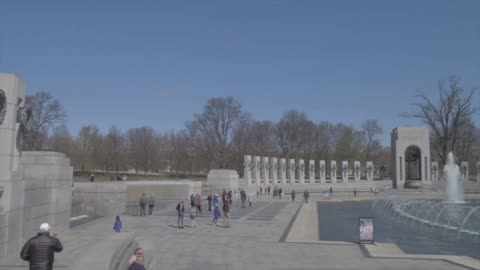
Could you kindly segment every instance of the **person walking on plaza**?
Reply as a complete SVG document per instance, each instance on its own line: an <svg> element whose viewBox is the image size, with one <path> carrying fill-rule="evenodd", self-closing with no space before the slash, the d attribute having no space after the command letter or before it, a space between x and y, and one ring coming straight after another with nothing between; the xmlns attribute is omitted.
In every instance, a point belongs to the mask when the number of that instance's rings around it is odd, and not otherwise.
<svg viewBox="0 0 480 270"><path fill-rule="evenodd" d="M263 195L262 191L263 191L262 187L260 187L260 195Z"/></svg>
<svg viewBox="0 0 480 270"><path fill-rule="evenodd" d="M227 202L223 204L223 217L224 227L226 228L230 228L230 218L229 214L230 210L230 207L228 202Z"/></svg>
<svg viewBox="0 0 480 270"><path fill-rule="evenodd" d="M202 206L203 200L202 196L199 194L197 194L198 198L198 206L197 204L198 209L198 213L200 213L201 215L202 210Z"/></svg>
<svg viewBox="0 0 480 270"><path fill-rule="evenodd" d="M35 236L31 238L26 242L21 251L20 255L22 259L29 262L29 270L52 270L54 261L54 252L60 252L63 250L63 246L58 238L56 233L52 233L52 237L50 234L51 227L48 223L44 223L40 225L40 232Z"/></svg>
<svg viewBox="0 0 480 270"><path fill-rule="evenodd" d="M177 219L177 224L178 228L184 228L184 211L185 213L184 203L185 202L181 201L177 204L176 209L178 218Z"/></svg>
<svg viewBox="0 0 480 270"><path fill-rule="evenodd" d="M140 216L142 216L146 215L146 205L148 200L145 193L143 193L142 196L141 196L139 201L140 205Z"/></svg>
<svg viewBox="0 0 480 270"><path fill-rule="evenodd" d="M242 189L240 192L240 194L242 205L242 206L240 207L245 208L246 196L247 198L245 191Z"/></svg>
<svg viewBox="0 0 480 270"><path fill-rule="evenodd" d="M192 228L196 228L197 226L196 219L198 208L194 207L192 208L191 209L190 216L191 222L191 226Z"/></svg>
<svg viewBox="0 0 480 270"><path fill-rule="evenodd" d="M215 194L213 198L213 204L214 208L216 206L218 206L219 200L219 195L217 194Z"/></svg>
<svg viewBox="0 0 480 270"><path fill-rule="evenodd" d="M282 197L282 193L283 191L281 187L279 189L279 196L280 200Z"/></svg>
<svg viewBox="0 0 480 270"><path fill-rule="evenodd" d="M253 206L252 205L252 195L254 194L250 193L248 195L247 201L248 199L249 207ZM258 195L257 196L258 198Z"/></svg>
<svg viewBox="0 0 480 270"><path fill-rule="evenodd" d="M308 203L309 195L309 193L306 189L304 193L304 195L303 193L305 203Z"/></svg>
<svg viewBox="0 0 480 270"><path fill-rule="evenodd" d="M134 254L129 260L129 266L128 270L146 270L146 268L144 266L144 250L141 248L137 248L136 250L135 248Z"/></svg>
<svg viewBox="0 0 480 270"><path fill-rule="evenodd" d="M293 203L294 203L296 194L295 191L296 190L292 190L291 194L292 202Z"/></svg>
<svg viewBox="0 0 480 270"><path fill-rule="evenodd" d="M122 228L122 223L119 216L116 216L115 222L113 228L115 232L120 232Z"/></svg>
<svg viewBox="0 0 480 270"><path fill-rule="evenodd" d="M224 188L221 194L222 199L222 203L225 203L227 199L227 193L225 189Z"/></svg>
<svg viewBox="0 0 480 270"><path fill-rule="evenodd" d="M212 194L210 193L207 198L208 204L208 211L211 211L212 201L213 197L212 199Z"/></svg>
<svg viewBox="0 0 480 270"><path fill-rule="evenodd" d="M214 209L213 213L213 217L212 224L215 225L216 225L216 224L218 220L219 217L220 219L221 215L221 214L218 206L215 206Z"/></svg>
<svg viewBox="0 0 480 270"><path fill-rule="evenodd" d="M193 197L193 207L196 207L198 209L199 202L199 198L200 198L198 193L196 193Z"/></svg>
<svg viewBox="0 0 480 270"><path fill-rule="evenodd" d="M228 193L228 201L231 206L233 199L233 195L232 190L229 190Z"/></svg>
<svg viewBox="0 0 480 270"><path fill-rule="evenodd" d="M357 191L355 187L353 193L354 197L358 196L357 195Z"/></svg>
<svg viewBox="0 0 480 270"><path fill-rule="evenodd" d="M148 200L149 211L149 215L152 215L154 206L155 206L155 200L153 196L154 195L151 195Z"/></svg>

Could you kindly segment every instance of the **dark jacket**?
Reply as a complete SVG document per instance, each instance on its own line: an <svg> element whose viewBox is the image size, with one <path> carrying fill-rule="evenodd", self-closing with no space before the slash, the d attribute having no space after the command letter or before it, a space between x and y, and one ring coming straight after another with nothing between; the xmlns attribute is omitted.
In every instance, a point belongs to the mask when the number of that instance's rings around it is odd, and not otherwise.
<svg viewBox="0 0 480 270"><path fill-rule="evenodd" d="M184 205L181 205L180 203L178 204L177 205L176 210L178 214L179 215L183 215L185 210Z"/></svg>
<svg viewBox="0 0 480 270"><path fill-rule="evenodd" d="M20 255L23 260L28 261L30 266L30 270L52 270L54 259L54 252L62 252L63 247L60 241L56 238L52 237L47 233L38 233L37 236L30 238L25 244L21 251Z"/></svg>
<svg viewBox="0 0 480 270"><path fill-rule="evenodd" d="M146 270L146 268L142 265L135 262L134 262L129 266L128 270Z"/></svg>
<svg viewBox="0 0 480 270"><path fill-rule="evenodd" d="M223 206L223 212L225 213L229 213L230 209L228 202L227 204L226 202Z"/></svg>

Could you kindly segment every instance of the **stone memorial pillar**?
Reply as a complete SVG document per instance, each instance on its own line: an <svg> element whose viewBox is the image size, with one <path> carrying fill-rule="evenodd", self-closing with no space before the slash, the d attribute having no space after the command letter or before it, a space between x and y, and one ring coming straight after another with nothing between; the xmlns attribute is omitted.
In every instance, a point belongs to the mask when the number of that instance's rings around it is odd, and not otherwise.
<svg viewBox="0 0 480 270"><path fill-rule="evenodd" d="M319 175L319 179L321 184L327 183L326 182L326 169L325 160L320 160L319 163L319 169L318 167Z"/></svg>
<svg viewBox="0 0 480 270"><path fill-rule="evenodd" d="M439 179L439 174L440 170L439 172L438 162L431 162L431 173L432 181L438 181Z"/></svg>
<svg viewBox="0 0 480 270"><path fill-rule="evenodd" d="M469 166L468 161L461 161L461 165L460 170L462 176L464 180L465 181L469 181Z"/></svg>
<svg viewBox="0 0 480 270"><path fill-rule="evenodd" d="M315 182L315 162L314 160L310 160L309 163L308 168L308 172L309 182L310 184L314 184Z"/></svg>
<svg viewBox="0 0 480 270"><path fill-rule="evenodd" d="M289 159L288 170L288 174L289 180L287 181L291 184L294 184L295 182L295 164L295 160L293 159Z"/></svg>
<svg viewBox="0 0 480 270"><path fill-rule="evenodd" d="M354 167L353 171L354 181L356 182L360 182L361 176L361 170L360 161L354 161Z"/></svg>
<svg viewBox="0 0 480 270"><path fill-rule="evenodd" d="M271 172L270 179L272 179L273 183L276 184L280 183L280 181L278 181L278 163L277 158L270 158L271 164Z"/></svg>
<svg viewBox="0 0 480 270"><path fill-rule="evenodd" d="M280 158L280 162L279 167L281 183L282 185L286 184L287 176L286 177L287 170L287 166L286 159L284 158Z"/></svg>
<svg viewBox="0 0 480 270"><path fill-rule="evenodd" d="M261 161L259 156L254 156L253 167L253 179L255 179L255 183L258 185L261 185L260 171Z"/></svg>
<svg viewBox="0 0 480 270"><path fill-rule="evenodd" d="M14 74L0 74L0 194L0 258L17 251L20 247L20 240L22 236L21 220L23 215L22 211L24 199L24 182L22 179L22 172L19 160L21 149L19 143L22 137L18 113L20 113L25 103L25 82ZM44 197L36 197L27 199L30 201L39 201Z"/></svg>
<svg viewBox="0 0 480 270"><path fill-rule="evenodd" d="M330 168L330 175L331 183L336 183L337 181L337 170L336 161L331 161Z"/></svg>
<svg viewBox="0 0 480 270"><path fill-rule="evenodd" d="M270 181L270 176L269 178L270 171L270 167L269 158L267 157L262 157L262 171L264 184L268 185Z"/></svg>
<svg viewBox="0 0 480 270"><path fill-rule="evenodd" d="M366 175L367 181L373 181L373 177L374 171L373 162L371 161L367 161L366 164Z"/></svg>
<svg viewBox="0 0 480 270"><path fill-rule="evenodd" d="M476 167L477 171L476 178L477 183L480 183L480 161L477 161L476 163Z"/></svg>
<svg viewBox="0 0 480 270"><path fill-rule="evenodd" d="M243 172L243 178L247 180L248 186L249 184L250 186L252 177L251 172L251 156L249 155L244 155Z"/></svg>
<svg viewBox="0 0 480 270"><path fill-rule="evenodd" d="M349 171L347 170L349 170L348 165L348 161L342 161L342 181L345 183L349 182L348 181L348 175Z"/></svg>
<svg viewBox="0 0 480 270"><path fill-rule="evenodd" d="M299 182L300 184L304 184L305 182L305 161L302 159L300 159L298 164L299 174Z"/></svg>

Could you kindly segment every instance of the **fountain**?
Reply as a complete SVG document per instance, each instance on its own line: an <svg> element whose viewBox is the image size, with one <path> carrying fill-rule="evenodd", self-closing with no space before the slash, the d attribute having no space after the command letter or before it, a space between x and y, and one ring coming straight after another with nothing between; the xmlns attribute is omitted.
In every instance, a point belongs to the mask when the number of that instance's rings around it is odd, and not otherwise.
<svg viewBox="0 0 480 270"><path fill-rule="evenodd" d="M447 157L447 162L444 168L444 176L447 184L446 187L447 202L452 203L464 203L463 178L461 175L459 167L455 162L454 156L452 152L450 152Z"/></svg>
<svg viewBox="0 0 480 270"><path fill-rule="evenodd" d="M444 236L448 234L454 235L454 239L466 238L476 242L480 240L480 203L477 201L464 201L463 181L459 167L455 162L454 155L450 152L447 158L447 163L444 168L445 191L446 197L445 201L433 200L415 200L407 199L398 194L388 194L376 200L372 206L372 210L377 214L388 218L397 223L418 226L424 226L430 231L435 231L439 232Z"/></svg>

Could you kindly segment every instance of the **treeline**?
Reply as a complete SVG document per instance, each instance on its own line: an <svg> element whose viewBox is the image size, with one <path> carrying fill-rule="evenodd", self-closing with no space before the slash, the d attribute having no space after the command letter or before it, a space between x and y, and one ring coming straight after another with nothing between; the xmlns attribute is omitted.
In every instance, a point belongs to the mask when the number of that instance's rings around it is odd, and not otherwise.
<svg viewBox="0 0 480 270"><path fill-rule="evenodd" d="M381 146L380 140L381 136L387 136L376 120L367 120L358 128L340 123L333 123L326 121L316 122L310 119L306 113L293 110L285 112L278 122L266 121L259 121L247 112L243 111L240 103L232 97L222 97L209 99L200 113L193 115L193 119L185 124L182 130L167 132L159 132L148 126L120 130L116 127L112 127L107 131L103 132L94 125L84 126L74 136L63 126L67 116L59 102L46 92L40 92L26 98L27 104L31 109L32 116L26 127L23 146L24 150L48 149L68 154L76 170L96 170L122 171L132 169L138 172L161 172L167 170L184 173L206 173L213 168L230 168L242 173L243 154L263 156L319 160L373 161L377 166L386 165L388 172L391 166L390 147ZM472 104L473 90L467 93L458 87L458 80L450 77L450 85L440 84L438 102L420 93L415 98L416 112L404 113L405 117L419 117L430 128L432 159L443 163L447 152L453 150L460 160L476 161L480 156L480 133L472 118L477 109Z"/></svg>
<svg viewBox="0 0 480 270"><path fill-rule="evenodd" d="M159 132L148 126L133 128L123 131L116 127L112 127L106 132L102 132L95 125L83 126L76 135L71 135L63 124L66 116L58 102L46 92L40 92L28 99L33 100L41 99L44 105L40 111L56 110L48 114L58 116L55 120L41 128L32 129L39 124L30 123L24 146L24 150L47 149L68 154L76 170L97 170L122 171L130 169L145 172L160 172L168 169L184 173L206 173L213 168L231 168L241 172L244 154L275 157L334 160L371 160L389 165L390 149L382 147L379 138L384 133L376 120L367 120L360 129L339 123L337 124L326 121L315 123L303 112L291 110L285 113L278 122L264 121L257 121L248 113L243 111L239 102L231 97L213 98L209 100L200 114L195 114L192 121L187 122L184 129L165 133Z"/></svg>

